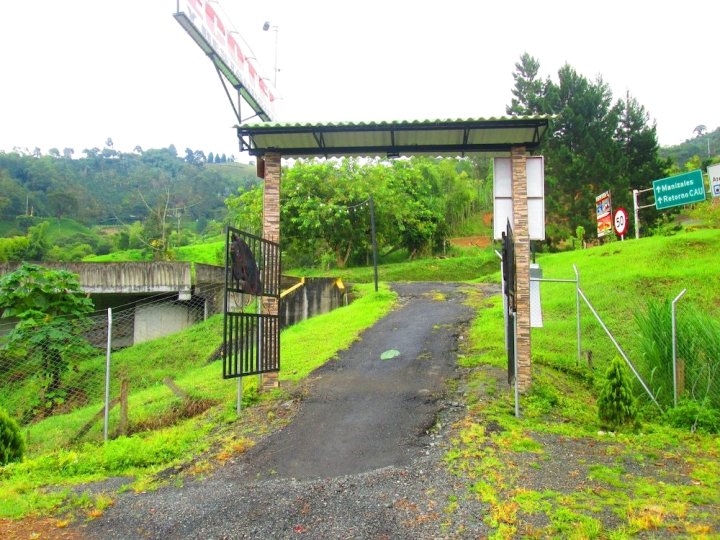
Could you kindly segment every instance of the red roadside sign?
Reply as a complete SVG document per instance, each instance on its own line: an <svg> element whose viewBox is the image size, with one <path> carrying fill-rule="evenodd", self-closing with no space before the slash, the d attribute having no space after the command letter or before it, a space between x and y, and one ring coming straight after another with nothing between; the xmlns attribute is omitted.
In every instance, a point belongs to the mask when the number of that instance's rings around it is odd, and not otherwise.
<svg viewBox="0 0 720 540"><path fill-rule="evenodd" d="M622 237L626 234L628 227L628 215L626 210L621 207L616 210L613 216L613 224L614 230L616 234Z"/></svg>

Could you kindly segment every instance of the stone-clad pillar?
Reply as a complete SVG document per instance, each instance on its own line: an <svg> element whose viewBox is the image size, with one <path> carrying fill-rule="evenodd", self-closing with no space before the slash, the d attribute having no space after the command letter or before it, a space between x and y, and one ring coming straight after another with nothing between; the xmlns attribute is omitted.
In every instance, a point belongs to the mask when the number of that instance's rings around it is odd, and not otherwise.
<svg viewBox="0 0 720 540"><path fill-rule="evenodd" d="M518 385L521 392L529 390L531 383L531 336L530 313L530 244L529 235L526 160L526 152L524 147L513 147L511 153L512 173L513 234L515 245L516 271L516 292L517 326L516 335L517 343Z"/></svg>
<svg viewBox="0 0 720 540"><path fill-rule="evenodd" d="M280 243L280 193L281 171L281 156L277 154L265 154L264 160L263 221L263 227L262 236L267 240ZM279 299L271 297L262 297L262 311L264 314L279 315ZM262 374L262 385L264 389L279 387L278 372Z"/></svg>

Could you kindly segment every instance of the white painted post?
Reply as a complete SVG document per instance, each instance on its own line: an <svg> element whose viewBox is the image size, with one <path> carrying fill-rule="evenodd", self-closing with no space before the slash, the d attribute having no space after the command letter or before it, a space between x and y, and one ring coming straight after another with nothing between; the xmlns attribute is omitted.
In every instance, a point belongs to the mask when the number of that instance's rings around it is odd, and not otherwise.
<svg viewBox="0 0 720 540"><path fill-rule="evenodd" d="M633 196L634 216L634 220L635 238L638 239L640 238L640 234L639 229L640 231L639 219L638 196L639 190L633 188Z"/></svg>
<svg viewBox="0 0 720 540"><path fill-rule="evenodd" d="M671 308L672 339L672 351L673 373L674 404L677 408L678 391L677 384L677 346L676 323L676 304L686 293L687 289L683 289L676 298L672 301Z"/></svg>
<svg viewBox="0 0 720 540"><path fill-rule="evenodd" d="M104 436L104 441L108 440L109 411L110 391L110 372L111 358L112 336L112 308L107 308L107 335L106 358L105 390L104 430L103 434Z"/></svg>
<svg viewBox="0 0 720 540"><path fill-rule="evenodd" d="M242 407L242 396L243 390L242 377L238 377L237 388L237 389L236 412L238 416L240 415Z"/></svg>

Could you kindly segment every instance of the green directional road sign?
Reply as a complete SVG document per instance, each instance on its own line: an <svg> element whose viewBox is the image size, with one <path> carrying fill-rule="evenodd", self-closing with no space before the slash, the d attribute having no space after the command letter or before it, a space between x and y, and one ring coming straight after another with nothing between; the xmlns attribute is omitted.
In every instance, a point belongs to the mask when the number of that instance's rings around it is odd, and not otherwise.
<svg viewBox="0 0 720 540"><path fill-rule="evenodd" d="M655 198L655 203L656 209L660 210L682 205L689 204L705 200L705 189L702 172L699 169L691 172L653 181L653 187Z"/></svg>

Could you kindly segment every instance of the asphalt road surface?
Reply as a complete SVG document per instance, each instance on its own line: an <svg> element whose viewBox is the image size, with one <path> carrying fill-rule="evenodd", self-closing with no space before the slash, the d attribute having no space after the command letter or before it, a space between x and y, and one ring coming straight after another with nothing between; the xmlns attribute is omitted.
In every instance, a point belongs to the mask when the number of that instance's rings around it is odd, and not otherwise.
<svg viewBox="0 0 720 540"><path fill-rule="evenodd" d="M84 525L77 531L87 538L432 538L440 536L441 506L452 493L452 482L442 462L442 440L438 430L430 432L451 402L445 395L445 381L453 375L459 336L474 313L464 303L463 285L448 283L405 283L392 285L400 296L400 306L361 335L361 339L313 374L307 395L293 423L258 444L234 463L225 465L204 479L188 479L182 487L167 486L146 494L124 493L103 516ZM381 360L382 353L396 349L400 355Z"/></svg>

